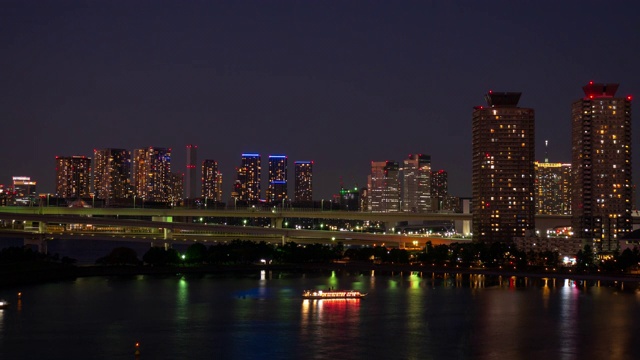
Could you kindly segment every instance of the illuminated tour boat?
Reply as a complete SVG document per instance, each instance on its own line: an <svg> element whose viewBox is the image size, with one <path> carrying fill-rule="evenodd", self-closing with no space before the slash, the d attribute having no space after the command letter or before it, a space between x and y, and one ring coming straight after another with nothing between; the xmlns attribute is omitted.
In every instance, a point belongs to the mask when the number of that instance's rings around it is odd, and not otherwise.
<svg viewBox="0 0 640 360"><path fill-rule="evenodd" d="M368 294L362 293L358 291L352 290L329 290L325 291L319 290L304 290L302 296L305 299L357 299L362 298Z"/></svg>
<svg viewBox="0 0 640 360"><path fill-rule="evenodd" d="M0 309L8 308L9 304L6 300L2 299L0 299Z"/></svg>

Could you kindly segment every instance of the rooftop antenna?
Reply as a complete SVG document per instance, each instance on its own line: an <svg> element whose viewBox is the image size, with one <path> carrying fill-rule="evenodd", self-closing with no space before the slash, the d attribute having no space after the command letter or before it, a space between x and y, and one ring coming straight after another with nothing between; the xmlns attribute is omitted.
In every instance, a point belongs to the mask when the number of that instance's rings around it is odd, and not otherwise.
<svg viewBox="0 0 640 360"><path fill-rule="evenodd" d="M545 140L545 163L548 163L549 162L548 155L548 140Z"/></svg>

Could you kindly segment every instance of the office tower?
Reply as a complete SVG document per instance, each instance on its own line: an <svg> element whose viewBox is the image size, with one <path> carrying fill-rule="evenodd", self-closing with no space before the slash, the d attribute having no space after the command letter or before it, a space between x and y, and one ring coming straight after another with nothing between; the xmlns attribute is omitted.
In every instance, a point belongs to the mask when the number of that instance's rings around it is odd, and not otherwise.
<svg viewBox="0 0 640 360"><path fill-rule="evenodd" d="M97 198L106 200L113 199L122 199L132 197L131 184L131 154L129 150L108 148L109 149L94 150L93 167L94 174L93 179L94 194Z"/></svg>
<svg viewBox="0 0 640 360"><path fill-rule="evenodd" d="M399 166L397 162L391 161L385 161L375 162L371 161L371 173L368 178L369 200L369 210L372 212L397 212L400 210L399 203L400 199L399 178Z"/></svg>
<svg viewBox="0 0 640 360"><path fill-rule="evenodd" d="M170 175L171 149L155 147L150 147L146 148L133 150L133 163L132 170L133 184L135 188L135 196L141 199L148 201L165 202L169 201L170 181Z"/></svg>
<svg viewBox="0 0 640 360"><path fill-rule="evenodd" d="M61 157L57 155L56 160L56 196L63 198L82 198L91 196L90 188L91 170L91 159L84 156Z"/></svg>
<svg viewBox="0 0 640 360"><path fill-rule="evenodd" d="M535 205L537 214L556 215L571 215L571 191L572 187L571 172L571 164L542 162L544 163L534 162L535 174Z"/></svg>
<svg viewBox="0 0 640 360"><path fill-rule="evenodd" d="M509 242L515 237L531 236L534 228L534 156L535 152L534 137L534 110L529 108L521 108L517 106L522 93L514 92L495 93L490 91L485 97L489 107L480 106L474 107L472 125L472 153L473 237L474 241Z"/></svg>
<svg viewBox="0 0 640 360"><path fill-rule="evenodd" d="M267 195L267 201L271 203L278 203L288 199L287 182L287 157L284 155L269 155L269 167Z"/></svg>
<svg viewBox="0 0 640 360"><path fill-rule="evenodd" d="M184 189L184 178L185 178L183 173L176 172L172 172L170 175L168 195L168 201L174 205L178 205L183 199Z"/></svg>
<svg viewBox="0 0 640 360"><path fill-rule="evenodd" d="M593 244L598 251L612 251L618 249L618 238L632 229L631 215L632 203L631 132L631 97L615 97L619 84L595 84L591 82L583 88L585 96L572 104L572 169L573 173L572 206L572 224L574 236Z"/></svg>
<svg viewBox="0 0 640 360"><path fill-rule="evenodd" d="M237 169L238 186L234 186L234 191L238 192L238 200L244 201L250 203L256 203L260 200L261 182L261 158L259 154L254 154L246 153L242 155L242 160L240 168Z"/></svg>
<svg viewBox="0 0 640 360"><path fill-rule="evenodd" d="M295 196L294 198L296 202L311 202L313 198L313 188L312 184L313 174L313 161L297 161L294 163L295 167Z"/></svg>
<svg viewBox="0 0 640 360"><path fill-rule="evenodd" d="M404 161L402 172L402 203L401 210L411 212L427 212L431 211L431 183L430 179L431 173L431 159L429 155L417 154L411 154Z"/></svg>
<svg viewBox="0 0 640 360"><path fill-rule="evenodd" d="M188 199L192 199L196 197L197 191L196 186L197 176L196 172L197 154L197 145L187 145L186 148L187 159L186 166L186 190L185 197Z"/></svg>
<svg viewBox="0 0 640 360"><path fill-rule="evenodd" d="M37 196L36 191L36 182L32 181L30 177L20 176L13 176L13 201L18 205L29 205L34 203Z"/></svg>
<svg viewBox="0 0 640 360"><path fill-rule="evenodd" d="M222 175L218 169L218 165L217 161L213 160L204 160L202 164L202 197L208 200L220 202L222 201Z"/></svg>
<svg viewBox="0 0 640 360"><path fill-rule="evenodd" d="M448 173L443 170L440 170L431 172L431 188L432 210L435 211L445 210L449 210L447 205L448 191Z"/></svg>

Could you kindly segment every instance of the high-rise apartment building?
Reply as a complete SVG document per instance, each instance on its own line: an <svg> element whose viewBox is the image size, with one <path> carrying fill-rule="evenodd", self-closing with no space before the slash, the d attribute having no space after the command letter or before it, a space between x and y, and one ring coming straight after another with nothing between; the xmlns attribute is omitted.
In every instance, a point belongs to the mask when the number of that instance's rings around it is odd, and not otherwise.
<svg viewBox="0 0 640 360"><path fill-rule="evenodd" d="M370 212L398 212L400 209L400 199L399 166L397 162L391 161L381 161L377 162L371 162L371 173L368 178L369 208Z"/></svg>
<svg viewBox="0 0 640 360"><path fill-rule="evenodd" d="M297 161L294 163L295 167L295 181L294 188L295 192L294 201L299 202L311 202L313 199L313 188L312 184L313 174L313 161Z"/></svg>
<svg viewBox="0 0 640 360"><path fill-rule="evenodd" d="M133 184L135 188L135 196L146 201L168 202L170 197L170 180L171 172L170 168L171 158L171 149L167 148L151 147L133 150L133 164L132 168Z"/></svg>
<svg viewBox="0 0 640 360"><path fill-rule="evenodd" d="M83 156L62 157L56 156L56 196L63 198L82 198L91 196L90 188L91 172L91 158Z"/></svg>
<svg viewBox="0 0 640 360"><path fill-rule="evenodd" d="M541 163L536 161L534 162L535 174L535 205L537 214L556 215L571 215L571 191L572 187L571 172L571 164L555 163L545 162Z"/></svg>
<svg viewBox="0 0 640 360"><path fill-rule="evenodd" d="M184 181L185 177L183 173L177 172L170 173L168 196L168 201L175 205L179 204L183 200L184 192Z"/></svg>
<svg viewBox="0 0 640 360"><path fill-rule="evenodd" d="M591 82L583 88L585 96L572 104L572 168L573 174L572 207L572 228L575 236L593 244L598 251L612 251L618 249L618 237L632 230L631 212L632 208L631 127L631 97L615 97L619 84L595 84Z"/></svg>
<svg viewBox="0 0 640 360"><path fill-rule="evenodd" d="M411 154L404 161L402 172L402 203L401 210L411 212L427 212L431 211L431 156L422 154Z"/></svg>
<svg viewBox="0 0 640 360"><path fill-rule="evenodd" d="M271 203L277 203L282 201L288 199L287 180L287 156L283 155L269 155L269 167L267 195L267 201Z"/></svg>
<svg viewBox="0 0 640 360"><path fill-rule="evenodd" d="M223 201L222 200L222 173L220 173L218 169L218 165L217 161L213 160L204 160L202 164L202 197L207 199L219 202Z"/></svg>
<svg viewBox="0 0 640 360"><path fill-rule="evenodd" d="M187 157L186 161L186 179L185 186L186 190L185 197L188 199L192 199L196 197L197 191L196 187L197 181L196 167L197 159L197 146L191 144L186 146L186 153Z"/></svg>
<svg viewBox="0 0 640 360"><path fill-rule="evenodd" d="M94 150L93 165L93 169L94 173L93 180L94 195L98 198L107 200L112 199L122 199L132 197L131 180L131 154L129 150L108 148L109 149Z"/></svg>
<svg viewBox="0 0 640 360"><path fill-rule="evenodd" d="M534 110L529 108L521 108L517 106L522 93L514 92L489 92L485 97L489 107L480 106L474 107L472 125L472 153L473 237L474 241L496 242L500 241L509 242L514 238L530 235L534 227L534 157L535 153L534 136Z"/></svg>
<svg viewBox="0 0 640 360"><path fill-rule="evenodd" d="M444 170L440 170L436 171L431 171L431 191L432 207L432 211L449 210L447 205L448 191L448 173Z"/></svg>
<svg viewBox="0 0 640 360"><path fill-rule="evenodd" d="M261 157L259 154L243 153L241 165L237 170L237 178L239 186L234 186L234 191L238 192L238 199L250 203L256 203L260 200L261 190Z"/></svg>

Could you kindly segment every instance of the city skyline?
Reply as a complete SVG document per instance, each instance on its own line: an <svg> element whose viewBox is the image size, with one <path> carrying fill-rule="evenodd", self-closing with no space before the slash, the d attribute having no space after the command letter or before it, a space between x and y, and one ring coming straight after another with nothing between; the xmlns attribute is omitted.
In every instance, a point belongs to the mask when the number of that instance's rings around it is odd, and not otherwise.
<svg viewBox="0 0 640 360"><path fill-rule="evenodd" d="M365 187L371 161L402 160L409 153L431 154L433 170L445 169L449 175L449 193L463 197L471 196L471 122L468 115L473 106L483 103L480 95L490 90L522 92L521 105L536 110L536 161L544 160L544 140L549 140L548 161L565 163L571 160L571 103L582 97L581 86L588 81L620 83L620 96L639 94L640 80L634 58L638 59L640 31L634 23L640 4L626 2L623 7L581 1L551 2L554 12L539 3L526 4L498 1L483 3L387 3L362 5L337 2L268 4L256 2L222 4L167 2L159 6L144 2L64 3L32 3L6 1L1 6L3 65L0 69L0 116L9 127L0 147L0 183L8 184L13 176L28 176L38 183L38 192L54 192L55 174L52 156L91 155L92 148L134 149L149 146L172 148L172 172L186 169L186 144L198 144L198 159L216 159L225 178L222 191L228 196L239 154L250 151L314 160L314 198L328 198L339 191L340 185ZM632 156L633 168L639 168L640 156ZM638 143L640 132L633 131L633 143ZM19 150L22 156L9 156Z"/></svg>

